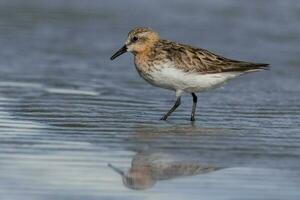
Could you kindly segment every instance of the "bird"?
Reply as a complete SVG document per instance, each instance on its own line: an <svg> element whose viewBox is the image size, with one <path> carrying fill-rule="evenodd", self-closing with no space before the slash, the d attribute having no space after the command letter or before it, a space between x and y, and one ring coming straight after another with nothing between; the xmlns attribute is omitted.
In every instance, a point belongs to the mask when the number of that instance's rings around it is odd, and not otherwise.
<svg viewBox="0 0 300 200"><path fill-rule="evenodd" d="M269 69L269 64L263 63L256 63L230 59L214 53L208 50L187 45L164 39L160 37L159 33L148 27L136 27L129 32L125 43L117 52L112 55L110 59L113 60L119 56L127 52L131 52L134 56L134 61L135 67L139 75L145 80L152 85L158 87L175 91L176 100L173 106L160 119L165 120L181 105L181 97L184 92L192 95L193 102L190 120L195 122L195 114L198 99L196 93L207 91L218 87L230 80L246 73L260 71Z"/></svg>
<svg viewBox="0 0 300 200"><path fill-rule="evenodd" d="M155 150L145 150L147 151L138 152L132 159L130 168L126 172L110 163L106 165L122 177L122 181L125 187L135 190L144 190L153 187L156 183L160 181L189 176L192 176L209 173L225 169L225 167L220 167L212 165L208 163L204 163L189 159L184 159L187 157L181 157L180 155L163 152Z"/></svg>

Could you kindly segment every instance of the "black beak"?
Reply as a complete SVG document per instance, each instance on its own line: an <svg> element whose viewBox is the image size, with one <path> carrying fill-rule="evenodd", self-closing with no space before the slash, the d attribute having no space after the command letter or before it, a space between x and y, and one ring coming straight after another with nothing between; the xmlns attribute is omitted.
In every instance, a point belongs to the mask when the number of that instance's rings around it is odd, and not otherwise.
<svg viewBox="0 0 300 200"><path fill-rule="evenodd" d="M121 55L122 55L122 54L127 52L127 48L125 44L121 49L119 49L116 53L112 55L110 59L112 60Z"/></svg>

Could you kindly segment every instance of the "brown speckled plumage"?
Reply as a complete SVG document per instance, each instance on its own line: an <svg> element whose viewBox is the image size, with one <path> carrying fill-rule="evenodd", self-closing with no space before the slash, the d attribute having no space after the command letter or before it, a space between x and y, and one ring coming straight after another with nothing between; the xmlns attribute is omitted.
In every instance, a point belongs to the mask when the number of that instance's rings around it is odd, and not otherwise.
<svg viewBox="0 0 300 200"><path fill-rule="evenodd" d="M149 58L155 60L156 55L159 55L160 59L166 59L170 60L174 62L176 67L182 69L187 72L192 71L198 72L204 74L210 73L233 72L231 71L245 72L251 70L261 69L265 69L269 64L253 63L241 61L234 60L223 57L213 53L207 50L199 48L195 48L191 46L177 43L170 41L161 39L155 44L153 50L156 53L151 54L154 58Z"/></svg>
<svg viewBox="0 0 300 200"><path fill-rule="evenodd" d="M197 72L203 74L213 73L232 72L245 72L255 70L263 69L267 69L268 64L260 63L254 63L235 60L226 58L222 56L213 53L207 50L173 42L168 40L160 39L156 32L149 28L138 27L129 32L128 37L131 38L137 35L145 33L153 33L153 35L149 34L149 37L142 37L143 42L147 50L139 52L134 52L136 58L135 60L137 65L141 65L140 68L146 70L151 70L151 66L152 67L162 62L168 62L170 61L174 63L176 67L187 72Z"/></svg>

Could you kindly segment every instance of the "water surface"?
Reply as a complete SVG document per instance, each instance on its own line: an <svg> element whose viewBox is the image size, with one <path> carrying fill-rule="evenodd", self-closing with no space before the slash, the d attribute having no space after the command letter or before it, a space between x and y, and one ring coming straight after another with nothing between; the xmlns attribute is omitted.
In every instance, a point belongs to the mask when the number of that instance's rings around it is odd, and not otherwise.
<svg viewBox="0 0 300 200"><path fill-rule="evenodd" d="M215 0L211 1L127 1L91 1L2 0L0 7L0 199L40 199L223 199L299 199L300 175L300 86L299 82L300 4L296 1L254 1L244 2ZM184 95L182 106L165 123L158 119L169 109L175 99L174 92L152 87L142 80L134 70L132 55L124 55L112 62L108 59L113 52L123 45L128 31L136 25L149 26L159 31L162 37L202 47L232 58L271 63L271 71L250 74L239 78L216 90L198 95L197 120L193 125L189 122L192 100L191 95Z"/></svg>

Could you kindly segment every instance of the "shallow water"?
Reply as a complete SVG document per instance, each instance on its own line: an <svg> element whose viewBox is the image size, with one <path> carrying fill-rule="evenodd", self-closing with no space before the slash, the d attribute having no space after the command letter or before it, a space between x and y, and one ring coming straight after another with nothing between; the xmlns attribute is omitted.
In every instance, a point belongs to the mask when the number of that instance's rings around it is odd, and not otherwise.
<svg viewBox="0 0 300 200"><path fill-rule="evenodd" d="M244 2L216 0L212 1L127 1L79 1L13 0L1 0L0 8L0 199L194 199L299 199L300 195L300 86L299 81L300 5L298 1L254 1ZM191 95L184 96L182 105L166 123L158 120L174 101L174 93L147 85L136 73L131 55L124 55L112 62L108 59L124 42L127 32L136 25L150 26L159 31L162 37L202 47L232 58L271 63L271 71L245 75L216 90L198 95L197 121L192 124L188 121L192 103ZM109 165L113 166L117 173Z"/></svg>

